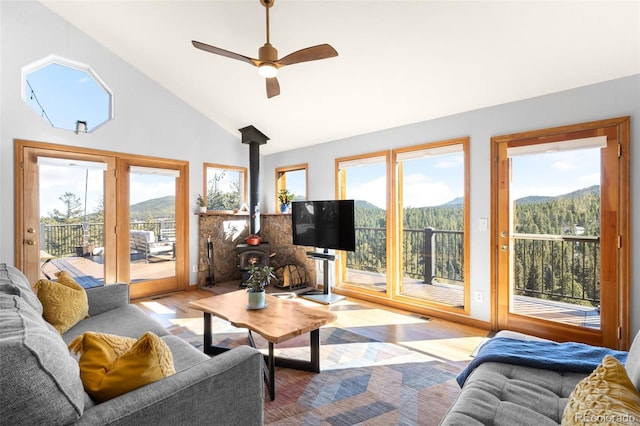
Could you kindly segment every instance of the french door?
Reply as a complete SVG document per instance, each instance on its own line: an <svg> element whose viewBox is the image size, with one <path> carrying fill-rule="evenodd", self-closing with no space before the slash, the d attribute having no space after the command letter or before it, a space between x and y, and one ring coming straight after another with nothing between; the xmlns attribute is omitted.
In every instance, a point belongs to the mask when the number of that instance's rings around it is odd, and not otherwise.
<svg viewBox="0 0 640 426"><path fill-rule="evenodd" d="M22 269L32 283L42 277L51 277L57 270L65 270L95 285L123 282L130 283L133 298L183 289L188 283L187 261L186 186L188 167L186 163L24 141L16 141L16 235L16 265ZM147 246L131 244L131 234L137 231L149 237Z"/></svg>
<svg viewBox="0 0 640 426"><path fill-rule="evenodd" d="M493 213L492 234L495 307L494 328L520 331L560 341L570 340L623 349L628 348L630 331L629 309L630 245L629 210L629 118L621 118L497 137L492 138L492 197Z"/></svg>

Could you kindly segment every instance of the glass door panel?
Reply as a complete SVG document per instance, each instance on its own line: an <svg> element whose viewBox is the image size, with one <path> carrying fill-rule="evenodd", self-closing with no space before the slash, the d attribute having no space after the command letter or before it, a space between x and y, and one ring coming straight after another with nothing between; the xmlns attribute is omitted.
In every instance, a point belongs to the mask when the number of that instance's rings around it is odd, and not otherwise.
<svg viewBox="0 0 640 426"><path fill-rule="evenodd" d="M510 204L512 209L511 258L512 277L510 288L510 312L551 321L596 329L600 329L600 208L601 200L600 187L601 147L579 146L575 149L558 151L540 144L535 152L529 153L516 149L507 151L511 165Z"/></svg>
<svg viewBox="0 0 640 426"><path fill-rule="evenodd" d="M77 278L83 277L87 282L95 281L94 285L104 285L105 246L104 241L104 172L107 163L81 161L57 158L38 157L39 174L40 238L41 273L44 277L53 278L55 273L64 269Z"/></svg>
<svg viewBox="0 0 640 426"><path fill-rule="evenodd" d="M401 216L399 232L399 272L401 276L399 294L456 308L465 309L465 214L466 207L465 196L465 156L463 143L456 142L452 144L434 144L396 153L396 163L398 203L398 210Z"/></svg>
<svg viewBox="0 0 640 426"><path fill-rule="evenodd" d="M345 252L343 282L366 290L383 293L387 293L387 179L387 156L375 156L339 162L340 199L355 199L355 207L354 211L356 246L355 252Z"/></svg>
<svg viewBox="0 0 640 426"><path fill-rule="evenodd" d="M175 277L176 273L176 178L178 174L172 170L131 166L129 173L129 239L130 281L132 285L147 281Z"/></svg>

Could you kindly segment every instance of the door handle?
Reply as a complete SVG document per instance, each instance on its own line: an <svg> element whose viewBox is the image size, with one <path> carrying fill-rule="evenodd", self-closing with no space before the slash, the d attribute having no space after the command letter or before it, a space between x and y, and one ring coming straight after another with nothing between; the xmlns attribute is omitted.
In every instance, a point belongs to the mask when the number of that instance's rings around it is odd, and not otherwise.
<svg viewBox="0 0 640 426"><path fill-rule="evenodd" d="M31 240L27 240L26 242L27 244L33 246L31 245L35 245L35 241Z"/></svg>
<svg viewBox="0 0 640 426"><path fill-rule="evenodd" d="M31 227L27 229L27 232L31 234L34 234L36 232L34 228Z"/></svg>
<svg viewBox="0 0 640 426"><path fill-rule="evenodd" d="M499 248L503 251L508 251L509 247L508 245L503 245Z"/></svg>
<svg viewBox="0 0 640 426"><path fill-rule="evenodd" d="M508 236L508 232L507 231L504 231L500 232L500 237L505 238L509 237Z"/></svg>

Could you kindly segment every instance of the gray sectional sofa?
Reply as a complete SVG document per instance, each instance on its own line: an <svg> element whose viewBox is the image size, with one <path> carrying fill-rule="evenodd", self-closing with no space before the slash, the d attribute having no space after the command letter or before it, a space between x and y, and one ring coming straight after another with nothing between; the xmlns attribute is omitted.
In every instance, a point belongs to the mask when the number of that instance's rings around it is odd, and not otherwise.
<svg viewBox="0 0 640 426"><path fill-rule="evenodd" d="M535 368L530 366L499 362L485 362L476 367L467 378L458 397L440 424L444 426L466 426L483 425L506 426L525 425L540 426L561 424L564 410L571 394L579 382L591 373L587 372L556 371L549 369ZM624 364L628 376L635 388L640 390L640 337L636 336ZM534 336L508 331L501 331L494 336L529 341L545 341ZM639 424L640 418L629 424ZM575 354L567 353L567 358L571 358Z"/></svg>
<svg viewBox="0 0 640 426"><path fill-rule="evenodd" d="M264 391L262 373L263 356L256 350L246 346L237 348L211 358L176 336L171 335L162 325L148 316L136 306L129 304L129 287L125 284L115 284L86 290L89 304L89 316L61 335L42 318L42 305L23 274L12 266L0 263L0 423L10 425L187 425L216 424L259 425L263 423ZM86 331L92 331L136 338L149 330L161 337L171 350L176 373L160 380L102 403L95 403L85 392L80 378L77 358L71 355L66 347L72 339Z"/></svg>

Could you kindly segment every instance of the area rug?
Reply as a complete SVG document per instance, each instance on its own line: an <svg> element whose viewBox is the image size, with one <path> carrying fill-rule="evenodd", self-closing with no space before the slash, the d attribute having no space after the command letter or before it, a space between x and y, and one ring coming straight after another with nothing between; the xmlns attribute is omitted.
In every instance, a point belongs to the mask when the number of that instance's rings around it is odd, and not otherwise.
<svg viewBox="0 0 640 426"><path fill-rule="evenodd" d="M276 397L272 402L265 391L265 425L438 425L460 390L454 379L461 369L428 355L396 344L376 341L345 329L330 327L320 329L321 349L321 373L317 374L277 367L275 374ZM246 330L235 329L214 317L214 343L229 347L247 344ZM276 346L276 355L283 357L309 359L309 340L308 335L297 337ZM170 332L184 339L196 347L201 349L203 342L201 333L195 332L186 325L170 327ZM268 343L254 334L258 347L265 351Z"/></svg>

